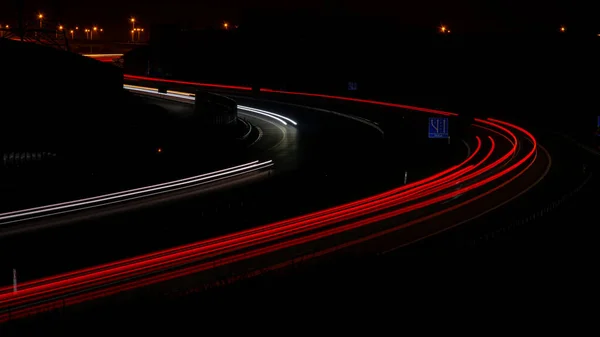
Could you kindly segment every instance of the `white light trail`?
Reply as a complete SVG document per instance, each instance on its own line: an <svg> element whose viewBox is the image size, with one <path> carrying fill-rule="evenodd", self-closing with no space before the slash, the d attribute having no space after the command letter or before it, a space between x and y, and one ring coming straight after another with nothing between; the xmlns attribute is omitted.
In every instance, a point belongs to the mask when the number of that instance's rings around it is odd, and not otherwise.
<svg viewBox="0 0 600 337"><path fill-rule="evenodd" d="M195 96L192 94L187 94L182 92L174 91L163 93L158 92L158 89L151 88L147 87L142 87L130 85L124 85L124 89L130 90L149 93L153 94L157 94L163 96L179 98L184 99L191 101L195 101ZM247 106L237 105L238 109L255 113L261 115L269 117L283 124L284 125L288 125L288 122L294 125L297 125L297 122L285 116L268 111Z"/></svg>
<svg viewBox="0 0 600 337"><path fill-rule="evenodd" d="M263 162L256 161L241 165L200 175L164 183L107 194L83 199L43 206L5 213L0 214L0 224L8 221L13 222L26 220L30 217L36 218L76 211L83 209L132 200L147 196L166 193L185 188L208 183L237 175L251 172L272 166L273 162L270 160Z"/></svg>

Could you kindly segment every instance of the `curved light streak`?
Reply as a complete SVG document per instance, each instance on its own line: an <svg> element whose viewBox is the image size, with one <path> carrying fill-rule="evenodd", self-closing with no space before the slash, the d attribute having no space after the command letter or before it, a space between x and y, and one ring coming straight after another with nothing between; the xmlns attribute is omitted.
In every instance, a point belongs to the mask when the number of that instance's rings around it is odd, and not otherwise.
<svg viewBox="0 0 600 337"><path fill-rule="evenodd" d="M476 122L484 124L501 132L513 139L510 150L491 163L487 163L495 149L494 139L489 137L490 148L481 159L475 160L480 154L481 142L478 138L478 148L464 161L433 176L371 197L291 219L157 252L24 283L16 293L11 293L11 287L0 288L0 321L7 320L9 315L16 318L60 305L70 305L142 286L191 274L304 244L376 223L403 214L435 205L500 179L534 158L537 148L537 141L529 132L515 125L502 121L476 119ZM313 256L320 256L339 249L384 235L415 224L473 201L489 192L473 196L462 203L388 229L378 231L365 237L312 253ZM527 154L507 168L501 168L501 164L516 160L513 155L517 150L518 139L511 129L519 131L531 140L532 148ZM453 189L458 181L471 183L459 189ZM420 109L425 112L438 113L428 109ZM371 101L376 104L388 103ZM407 106L393 105L402 108ZM366 103L370 101L357 100Z"/></svg>
<svg viewBox="0 0 600 337"><path fill-rule="evenodd" d="M191 101L195 101L195 94L187 94L180 92L172 92L162 93L158 92L158 89L146 87L129 85L124 85L124 89L153 94L157 94L160 96L164 96L185 99ZM264 110L246 106L238 105L237 106L238 109L251 112L271 118L283 124L284 125L288 125L288 122L294 125L297 125L297 122L285 116L279 114Z"/></svg>
<svg viewBox="0 0 600 337"><path fill-rule="evenodd" d="M248 173L256 170L265 168L273 165L272 160L264 162L256 161L233 167L204 174L159 184L143 187L87 198L60 203L4 213L0 213L0 225L17 221L21 221L30 220L32 217L39 218L41 214L44 217L87 209L91 207L100 207L109 204L113 204L115 200L122 202L137 199L141 196L146 196L166 193L186 187L196 186L200 183L206 183L239 173Z"/></svg>

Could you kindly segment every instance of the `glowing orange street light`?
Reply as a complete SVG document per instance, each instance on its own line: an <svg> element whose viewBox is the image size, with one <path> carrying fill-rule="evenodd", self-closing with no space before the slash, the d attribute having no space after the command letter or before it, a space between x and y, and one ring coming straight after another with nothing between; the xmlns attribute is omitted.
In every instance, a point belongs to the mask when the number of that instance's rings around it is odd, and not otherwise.
<svg viewBox="0 0 600 337"><path fill-rule="evenodd" d="M74 30L70 30L70 32L72 40L74 39Z"/></svg>
<svg viewBox="0 0 600 337"><path fill-rule="evenodd" d="M43 22L43 18L44 18L43 14L39 13L38 16L38 18L40 22L40 28L42 28ZM37 36L37 31L36 34Z"/></svg>
<svg viewBox="0 0 600 337"><path fill-rule="evenodd" d="M229 25L227 24L229 23L225 22L223 24L224 29L226 29L227 30Z"/></svg>
<svg viewBox="0 0 600 337"><path fill-rule="evenodd" d="M79 30L79 27L77 26L76 25L75 30Z"/></svg>
<svg viewBox="0 0 600 337"><path fill-rule="evenodd" d="M100 32L103 32L103 29L101 27Z"/></svg>
<svg viewBox="0 0 600 337"><path fill-rule="evenodd" d="M63 30L64 27L61 25L57 28L60 30Z"/></svg>
<svg viewBox="0 0 600 337"><path fill-rule="evenodd" d="M563 26L560 27L560 32L564 32L562 33L566 32L566 28Z"/></svg>

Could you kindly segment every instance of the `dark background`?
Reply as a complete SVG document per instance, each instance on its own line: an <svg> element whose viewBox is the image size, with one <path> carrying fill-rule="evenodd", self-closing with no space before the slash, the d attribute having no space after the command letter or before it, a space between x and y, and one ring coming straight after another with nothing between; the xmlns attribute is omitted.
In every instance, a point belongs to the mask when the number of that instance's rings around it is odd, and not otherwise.
<svg viewBox="0 0 600 337"><path fill-rule="evenodd" d="M484 2L472 0L446 1L442 0L407 1L392 2L379 0L366 2L354 0L346 1L319 1L313 0L280 2L272 0L246 1L241 0L201 1L174 0L170 1L151 0L147 1L137 0L126 1L108 0L97 2L85 2L73 0L24 0L24 19L35 20L36 13L41 12L49 19L59 20L67 26L79 25L89 27L97 25L105 29L106 39L127 40L130 24L129 17L135 16L139 27L149 28L152 23L173 23L184 24L194 28L217 27L225 21L242 25L252 21L253 13L273 12L285 22L271 23L272 30L279 31L292 23L285 24L286 17L293 16L299 11L307 11L324 16L353 16L370 17L387 24L408 26L431 30L443 23L456 32L515 32L556 30L561 25L567 25L570 31L587 30L595 35L599 27L593 2L552 0L514 1L493 0ZM16 0L1 0L0 23L16 24ZM312 21L298 23L303 27L311 27Z"/></svg>

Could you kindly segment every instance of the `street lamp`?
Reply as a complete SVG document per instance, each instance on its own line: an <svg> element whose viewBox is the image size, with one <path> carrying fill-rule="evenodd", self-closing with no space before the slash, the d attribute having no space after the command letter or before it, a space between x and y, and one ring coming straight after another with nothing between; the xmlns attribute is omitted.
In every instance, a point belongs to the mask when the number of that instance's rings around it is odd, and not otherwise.
<svg viewBox="0 0 600 337"><path fill-rule="evenodd" d="M90 40L93 40L93 32L97 31L97 27L93 27L92 31L90 31Z"/></svg>
<svg viewBox="0 0 600 337"><path fill-rule="evenodd" d="M133 28L131 31L132 38L132 42L136 41L135 40L134 37L135 31Z"/></svg>
<svg viewBox="0 0 600 337"><path fill-rule="evenodd" d="M58 28L58 30L56 30L56 38L58 38L58 32L60 29L61 33L64 27L61 25L59 25Z"/></svg>
<svg viewBox="0 0 600 337"><path fill-rule="evenodd" d="M227 30L229 25L227 22L224 22L223 25L224 29Z"/></svg>
<svg viewBox="0 0 600 337"><path fill-rule="evenodd" d="M39 13L41 14L38 14L38 18L40 21L40 28L42 28L43 16L44 18L43 14Z"/></svg>
<svg viewBox="0 0 600 337"><path fill-rule="evenodd" d="M74 30L70 30L70 32L72 40L74 40Z"/></svg>
<svg viewBox="0 0 600 337"><path fill-rule="evenodd" d="M89 38L90 29L85 28L87 29L84 30L86 34L86 39L90 39Z"/></svg>
<svg viewBox="0 0 600 337"><path fill-rule="evenodd" d="M130 17L130 21L132 24L132 29L135 30L135 19L133 16L131 19Z"/></svg>
<svg viewBox="0 0 600 337"><path fill-rule="evenodd" d="M449 32L448 31L448 30L446 26L442 25L440 28L440 32L443 33Z"/></svg>
<svg viewBox="0 0 600 337"><path fill-rule="evenodd" d="M560 32L564 33L565 31L566 33L566 29L565 26L561 26L560 28Z"/></svg>

